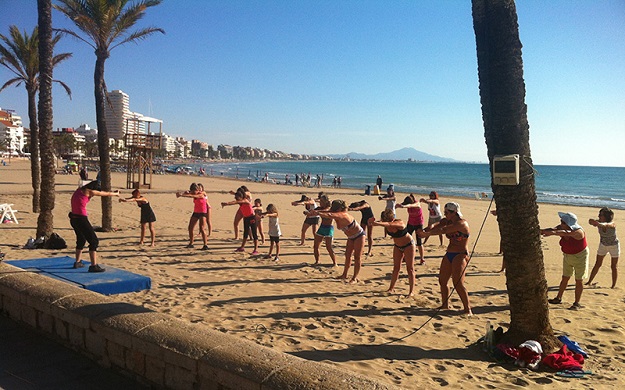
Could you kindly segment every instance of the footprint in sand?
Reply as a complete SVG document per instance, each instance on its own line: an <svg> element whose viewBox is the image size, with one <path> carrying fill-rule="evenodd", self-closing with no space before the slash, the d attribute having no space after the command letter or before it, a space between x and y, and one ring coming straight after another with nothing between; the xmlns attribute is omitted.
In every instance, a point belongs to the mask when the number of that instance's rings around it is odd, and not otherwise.
<svg viewBox="0 0 625 390"><path fill-rule="evenodd" d="M373 328L374 331L381 333L385 333L389 332L389 329L380 327Z"/></svg>

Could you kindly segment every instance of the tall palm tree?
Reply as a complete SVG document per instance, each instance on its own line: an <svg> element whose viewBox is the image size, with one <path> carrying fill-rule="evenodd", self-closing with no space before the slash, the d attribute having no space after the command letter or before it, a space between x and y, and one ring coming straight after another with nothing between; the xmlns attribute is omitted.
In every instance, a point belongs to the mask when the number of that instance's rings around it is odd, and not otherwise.
<svg viewBox="0 0 625 390"><path fill-rule="evenodd" d="M472 0L473 19L477 50L480 98L489 160L492 168L493 156L500 155L519 154L521 158L520 171L520 183L516 186L492 185L503 249L511 314L510 329L505 336L515 345L529 339L538 340L546 352L555 349L559 344L550 325L547 301L547 285L541 246L535 186L529 142L529 128L525 98L525 85L523 77L522 46L519 37L517 15L514 0Z"/></svg>
<svg viewBox="0 0 625 390"><path fill-rule="evenodd" d="M96 60L94 75L94 79L96 110L96 118L98 130L98 143L100 159L100 168L102 188L105 192L111 190L111 177L108 132L104 116L105 108L106 86L104 76L105 62L114 48L129 42L134 42L144 39L157 32L164 33L163 29L151 27L138 30L133 32L129 31L144 15L148 7L159 5L162 0L144 0L128 5L128 0L59 0L60 5L53 6L72 20L75 25L88 37L84 38L74 31L63 29L58 30L73 36L89 45L95 50ZM112 230L112 197L102 197L102 229L106 231Z"/></svg>
<svg viewBox="0 0 625 390"><path fill-rule="evenodd" d="M53 120L52 99L53 60L53 38L51 8L51 0L38 0L38 18L39 40L38 48L39 54L39 99L38 103L40 136L39 143L41 158L41 197L40 201L41 209L38 217L37 228L37 237L44 236L48 238L54 229L53 212L55 201L55 165L52 141Z"/></svg>
<svg viewBox="0 0 625 390"><path fill-rule="evenodd" d="M37 122L36 94L39 87L38 83L39 69L39 55L38 51L39 41L38 29L36 26L30 36L24 31L23 36L16 25L12 25L9 29L9 37L0 34L0 64L7 68L15 76L0 86L0 92L9 86L14 84L18 86L24 83L28 97L28 112L31 137L30 145L31 161L31 170L33 193L32 204L34 212L38 213L40 209L40 189L41 177L39 161L39 128ZM56 66L61 62L71 57L71 53L62 53L52 57L52 67ZM60 84L71 98L71 90L66 84L58 80L52 81ZM55 35L51 40L52 49L60 39L60 35Z"/></svg>

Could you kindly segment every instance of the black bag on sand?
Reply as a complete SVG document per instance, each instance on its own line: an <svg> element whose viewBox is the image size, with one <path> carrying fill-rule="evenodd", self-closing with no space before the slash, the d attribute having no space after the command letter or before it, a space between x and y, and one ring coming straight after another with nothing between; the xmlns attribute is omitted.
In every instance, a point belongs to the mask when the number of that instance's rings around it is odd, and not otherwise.
<svg viewBox="0 0 625 390"><path fill-rule="evenodd" d="M49 238L45 241L44 248L47 249L63 249L67 248L66 241L62 238L56 233L52 233Z"/></svg>

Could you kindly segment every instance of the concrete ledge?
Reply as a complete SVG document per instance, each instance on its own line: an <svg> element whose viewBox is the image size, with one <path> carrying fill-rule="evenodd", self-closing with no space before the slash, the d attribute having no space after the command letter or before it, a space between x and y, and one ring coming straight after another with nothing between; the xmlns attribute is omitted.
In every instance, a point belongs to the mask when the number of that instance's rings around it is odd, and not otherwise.
<svg viewBox="0 0 625 390"><path fill-rule="evenodd" d="M57 280L5 264L0 264L0 310L15 320L26 324L73 348L106 367L111 367L128 375L142 383L147 383L157 388L186 389L244 390L293 389L359 389L396 389L393 385L385 384L324 363L308 361L261 346L246 340L219 332L200 324L192 324L140 307L117 301L112 298L82 289Z"/></svg>

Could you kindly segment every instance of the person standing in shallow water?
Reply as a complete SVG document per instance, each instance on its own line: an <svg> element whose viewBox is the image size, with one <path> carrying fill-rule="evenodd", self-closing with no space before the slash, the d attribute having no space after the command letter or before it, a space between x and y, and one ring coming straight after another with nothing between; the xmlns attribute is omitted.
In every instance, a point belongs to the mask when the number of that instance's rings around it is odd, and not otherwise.
<svg viewBox="0 0 625 390"><path fill-rule="evenodd" d="M558 304L562 303L563 294L571 277L575 274L575 300L570 309L575 310L582 308L580 301L583 291L583 280L586 276L588 272L589 258L589 252L585 232L577 222L578 220L576 215L572 213L559 212L560 224L553 228L541 229L541 234L545 236L556 236L560 237L559 243L563 253L563 272L557 296L547 301L552 304Z"/></svg>
<svg viewBox="0 0 625 390"><path fill-rule="evenodd" d="M471 308L469 300L468 292L464 284L466 268L469 260L468 251L468 239L470 234L469 225L460 212L460 207L458 203L450 202L445 205L444 212L445 217L436 224L417 233L420 237L425 238L434 235L445 234L449 240L449 244L446 252L441 261L439 273L439 283L441 291L441 297L442 303L439 309L450 309L449 302L450 290L448 284L450 277L456 291L462 302L464 309L464 313L470 316L473 314Z"/></svg>
<svg viewBox="0 0 625 390"><path fill-rule="evenodd" d="M93 181L75 190L71 198L71 212L69 213L70 223L76 235L76 250L75 255L76 259L73 268L82 268L84 265L81 260L82 253L85 243L89 242L89 253L91 264L88 269L89 272L103 272L106 270L97 264L97 250L99 243L98 237L88 219L86 206L93 196L121 196L119 191L112 192L100 191L100 187L98 181Z"/></svg>

